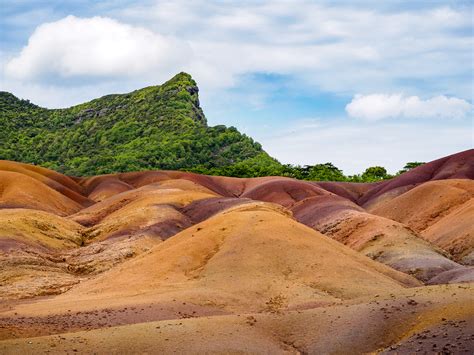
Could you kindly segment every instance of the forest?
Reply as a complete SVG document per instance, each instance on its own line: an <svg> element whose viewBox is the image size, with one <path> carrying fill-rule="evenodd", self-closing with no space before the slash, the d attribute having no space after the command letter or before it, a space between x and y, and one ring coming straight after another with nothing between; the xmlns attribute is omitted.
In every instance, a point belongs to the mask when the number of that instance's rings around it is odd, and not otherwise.
<svg viewBox="0 0 474 355"><path fill-rule="evenodd" d="M197 84L188 73L179 73L164 84L145 88L125 94L108 95L79 105L64 109L48 109L40 107L26 100L22 100L7 92L0 92L0 159L9 160L39 165L73 176L86 176L119 172L150 170L185 170L204 174L240 177L253 177L275 175L307 180L369 182L392 178L383 167L370 167L360 174L347 176L331 163L297 166L280 163L265 152L260 144L233 127L219 126L208 126L206 118L200 106ZM406 171L421 163L414 162L407 164L401 172Z"/></svg>

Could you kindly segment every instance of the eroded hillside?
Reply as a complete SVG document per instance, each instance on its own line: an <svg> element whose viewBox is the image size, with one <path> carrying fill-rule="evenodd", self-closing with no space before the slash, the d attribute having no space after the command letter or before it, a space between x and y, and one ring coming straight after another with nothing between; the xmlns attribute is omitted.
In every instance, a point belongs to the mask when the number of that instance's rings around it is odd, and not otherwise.
<svg viewBox="0 0 474 355"><path fill-rule="evenodd" d="M36 166L6 161L0 163L0 352L61 352L74 349L83 352L145 352L153 350L187 352L191 351L300 353L399 352L433 351L460 353L474 349L473 255L474 151L470 150L420 166L391 180L370 184L300 181L284 177L238 178L208 176L178 171L148 171L73 178Z"/></svg>

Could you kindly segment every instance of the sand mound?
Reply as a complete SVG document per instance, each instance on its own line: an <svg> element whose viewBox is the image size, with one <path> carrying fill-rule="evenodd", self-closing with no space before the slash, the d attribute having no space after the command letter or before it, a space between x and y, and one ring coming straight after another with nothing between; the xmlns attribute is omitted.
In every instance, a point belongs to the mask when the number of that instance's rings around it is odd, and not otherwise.
<svg viewBox="0 0 474 355"><path fill-rule="evenodd" d="M16 241L41 248L58 249L72 248L81 245L82 241L82 226L74 222L47 212L25 209L0 209L0 244L3 241L10 241L6 245L12 241Z"/></svg>
<svg viewBox="0 0 474 355"><path fill-rule="evenodd" d="M75 181L69 177L54 171L38 166L16 162L10 161L0 160L0 171L9 171L21 173L37 179L38 180L43 182L48 181L53 181L77 193L82 193L82 187Z"/></svg>
<svg viewBox="0 0 474 355"><path fill-rule="evenodd" d="M371 206L368 210L369 212L407 224L416 231L420 232L428 227L474 197L474 180L466 180L452 179L454 180L432 181L428 182L406 192L390 200Z"/></svg>
<svg viewBox="0 0 474 355"><path fill-rule="evenodd" d="M452 180L433 181L420 185L413 189L385 202L377 204L369 209L370 212L379 215L401 222L409 226L414 230L420 233L423 238L449 252L457 261L472 265L474 257L473 253L474 243L473 239L474 231L472 220L474 216L474 181L470 180L450 179Z"/></svg>
<svg viewBox="0 0 474 355"><path fill-rule="evenodd" d="M98 194L103 193L105 198L113 196L113 194L123 192L128 190L163 181L170 179L170 178L166 172L154 171L147 171L143 172L135 172L119 174L112 174L81 178L78 181L84 190L86 195L91 196L94 194Z"/></svg>
<svg viewBox="0 0 474 355"><path fill-rule="evenodd" d="M364 209L349 200L336 195L322 195L305 199L293 205L291 209L296 219L303 224L313 227L320 221L325 220L332 217L339 212L352 210L355 211L365 212Z"/></svg>
<svg viewBox="0 0 474 355"><path fill-rule="evenodd" d="M34 179L43 184L57 191L63 195L83 206L91 205L93 202L82 195L83 190L76 182L69 177L41 167L25 164L0 160L0 172L14 172L19 173Z"/></svg>
<svg viewBox="0 0 474 355"><path fill-rule="evenodd" d="M473 265L473 246L474 187L471 178L472 150L427 164L392 180L371 184L308 182L281 177L269 177L246 179L206 176L178 171L158 171L115 174L84 178L69 178L42 168L0 161L0 353L7 353L75 350L79 352L190 352L345 353L377 353L429 351L454 352L474 348L474 307L472 303L474 268L461 265L449 259L449 252L457 261ZM425 286L413 276L428 284L446 284L441 286Z"/></svg>
<svg viewBox="0 0 474 355"><path fill-rule="evenodd" d="M87 208L83 209L79 212L70 218L85 226L91 226L100 222L106 217L116 212L115 218L120 215L119 211L125 208L132 203L125 211L129 210L133 214L146 218L147 214L141 209L146 206L150 207L164 205L171 205L177 208L182 207L196 200L204 198L214 197L215 195L198 186L193 190L182 190L183 184L179 182L171 182L163 185L159 183L146 185L140 188L124 192L114 195ZM177 188L172 186L173 184L182 188ZM192 187L197 186L192 183ZM124 220L125 226L127 222Z"/></svg>
<svg viewBox="0 0 474 355"><path fill-rule="evenodd" d="M99 293L104 300L128 299L135 294L168 303L175 298L198 305L213 304L227 310L263 311L267 309L285 309L320 304L329 304L376 293L386 289L396 290L419 284L413 279L375 262L331 240L291 219L286 211L276 206L263 203L252 203L231 208L178 234L153 248L149 253L117 267L97 278L83 283L61 297L61 302L72 299L86 304Z"/></svg>
<svg viewBox="0 0 474 355"><path fill-rule="evenodd" d="M88 195L89 198L97 202L102 201L114 195L127 191L134 189L132 186L122 181L117 178L111 178L97 184L94 188Z"/></svg>
<svg viewBox="0 0 474 355"><path fill-rule="evenodd" d="M474 215L474 199L471 199L447 215L440 219L422 232L421 234L425 239L449 252L456 261L466 265L474 265L474 225L473 221Z"/></svg>
<svg viewBox="0 0 474 355"><path fill-rule="evenodd" d="M323 181L321 182L313 182L318 186L326 190L351 201L356 203L364 194L375 187L381 183L361 183L339 182L335 182Z"/></svg>
<svg viewBox="0 0 474 355"><path fill-rule="evenodd" d="M190 226L191 222L183 215L173 203L179 203L179 199L186 199L190 198L189 194L181 191L157 190L150 190L147 194L135 199L115 210L101 219L99 223L88 229L88 242L121 236L144 235L152 236L165 239ZM197 195L196 198L206 198L210 195ZM77 216L72 217L77 219Z"/></svg>
<svg viewBox="0 0 474 355"><path fill-rule="evenodd" d="M125 238L117 238L112 241L108 240L79 248L55 250L40 247L18 241L14 241L7 239L0 240L0 294L0 300L6 301L14 299L32 298L37 296L61 294L80 282L91 276L105 271L122 262L145 252L158 243L155 239L143 237L130 237Z"/></svg>
<svg viewBox="0 0 474 355"><path fill-rule="evenodd" d="M135 172L112 175L106 175L98 177L84 179L81 183L82 185L87 186L89 192L96 187L97 183L96 179L100 179L101 182L106 182L118 180L136 188L142 187L147 185L161 183L172 180L185 180L193 183L197 186L200 186L208 191L224 196L234 196L233 192L227 190L225 182L232 187L231 181L235 182L239 182L244 179L210 176L178 171L145 171L143 172Z"/></svg>
<svg viewBox="0 0 474 355"><path fill-rule="evenodd" d="M428 284L438 284L461 283L470 283L474 282L474 267L468 267L464 268L459 268L446 271L429 280Z"/></svg>
<svg viewBox="0 0 474 355"><path fill-rule="evenodd" d="M110 242L102 242L86 247L82 246L88 234L86 228L68 219L41 211L22 209L2 209L0 215L0 299L28 298L40 295L58 294L64 292L83 279L83 276L100 273L125 260L133 257L147 250L158 242L147 238L117 238Z"/></svg>
<svg viewBox="0 0 474 355"><path fill-rule="evenodd" d="M243 198L248 198L261 201L276 203L286 207L290 207L297 202L310 197L325 195L330 194L327 191L309 182L299 181L282 178L280 179L274 179L266 181L246 190L241 196Z"/></svg>
<svg viewBox="0 0 474 355"><path fill-rule="evenodd" d="M393 179L382 182L371 189L358 200L359 205L369 206L370 201L378 197L391 191L392 197L402 193L420 184L433 180L456 179L474 179L474 149L471 149L424 164L401 175Z"/></svg>
<svg viewBox="0 0 474 355"><path fill-rule="evenodd" d="M427 281L439 274L448 270L462 268L462 266L448 259L441 250L423 240L416 234L405 226L392 220L366 213L362 208L347 200L337 196L322 196L307 199L295 205L292 210L296 219L301 222L381 263L388 265L397 270L410 274L423 281Z"/></svg>
<svg viewBox="0 0 474 355"><path fill-rule="evenodd" d="M138 172L104 175L80 179L80 183L88 197L98 202L120 193L153 184L153 185L158 186L179 188L185 190L198 191L215 194L214 190L222 190L218 183L213 183L213 180L219 177L213 177L189 173L169 171L146 171L142 172ZM212 188L206 188L206 183Z"/></svg>
<svg viewBox="0 0 474 355"><path fill-rule="evenodd" d="M25 208L41 210L63 216L71 214L78 211L83 207L79 203L75 201L37 180L21 173L5 171L0 171L0 208Z"/></svg>
<svg viewBox="0 0 474 355"><path fill-rule="evenodd" d="M19 335L23 334L23 339L0 340L0 352L7 354L36 352L61 353L73 350L82 353L108 354L112 351L119 353L152 353L159 349L163 353L272 353L306 354L347 353L412 353L421 352L468 353L474 346L474 307L472 303L472 286L449 285L420 288L390 294L386 294L354 304L277 313L244 314L155 321L144 319L154 309L147 306L137 307L134 319L142 317L143 321L137 324L128 323L123 315L128 313L128 309L109 309L88 314L70 313L64 317L52 316L47 326L40 327L47 318L31 316L14 316L4 319L5 328ZM45 335L45 328L59 335L28 338L35 335ZM101 329L91 328L100 318L103 325ZM76 325L83 319L87 319L87 323ZM77 323L70 322L72 314Z"/></svg>
<svg viewBox="0 0 474 355"><path fill-rule="evenodd" d="M82 244L82 227L76 223L55 215L41 211L22 209L5 209L0 211L0 299L32 297L36 295L63 292L78 281L66 274L61 264L62 260L58 255L58 251L70 249L77 247Z"/></svg>
<svg viewBox="0 0 474 355"><path fill-rule="evenodd" d="M240 198L218 197L213 198L205 199L195 201L191 203L182 209L181 212L188 217L193 224L199 223L209 218L222 211L230 208L236 206L247 203L252 203L251 199Z"/></svg>

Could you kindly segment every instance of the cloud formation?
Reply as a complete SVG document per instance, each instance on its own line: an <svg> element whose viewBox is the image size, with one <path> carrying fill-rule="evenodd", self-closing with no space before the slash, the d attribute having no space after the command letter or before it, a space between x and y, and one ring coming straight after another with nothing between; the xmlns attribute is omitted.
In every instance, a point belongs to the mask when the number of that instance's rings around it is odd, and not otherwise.
<svg viewBox="0 0 474 355"><path fill-rule="evenodd" d="M260 72L291 76L301 86L328 92L352 95L357 92L364 94L389 90L421 94L417 85L424 81L423 94L448 94L464 98L470 97L468 76L473 40L469 35L472 26L469 13L466 8L434 5L419 9L397 8L386 10L372 6L352 6L344 2L329 4L301 0L293 2L282 1L233 2L200 1L189 2L176 0L172 2L158 1L151 5L133 5L115 14L122 20L145 24L155 31L174 34L189 41L195 54L195 60L189 65L189 69L204 86L226 88L238 86L242 75ZM434 80L436 85L428 84Z"/></svg>
<svg viewBox="0 0 474 355"><path fill-rule="evenodd" d="M392 118L406 118L410 119L425 118L448 118L461 119L467 117L468 113L472 113L472 105L466 101L455 97L437 96L424 100L416 96L405 96L401 94L385 95L387 94L373 94L369 95L356 95L350 103L346 107L346 111L349 116L360 119L370 121L374 121Z"/></svg>
<svg viewBox="0 0 474 355"><path fill-rule="evenodd" d="M102 17L68 17L38 26L20 53L13 53L6 66L7 84L15 80L46 82L57 85L60 91L65 83L54 78L82 78L82 84L88 85L97 77L121 80L142 78L140 86L159 83L162 78L183 70L190 72L205 92L238 88L244 76L255 73L268 73L286 76L304 90L326 92L351 96L355 93L368 94L372 92L407 92L412 95L432 95L447 94L469 100L472 85L469 79L473 40L470 35L472 27L469 11L462 7L432 5L416 9L402 7L386 9L363 5L355 7L343 2L328 4L301 0L297 1L226 2L197 0L192 2L191 1L140 1L107 11L106 5L97 8Z"/></svg>
<svg viewBox="0 0 474 355"><path fill-rule="evenodd" d="M279 131L263 133L256 136L268 153L286 163L303 164L313 164L331 162L342 169L347 174L355 174L363 172L366 167L379 165L386 167L390 173L394 173L403 168L406 162L413 161L428 162L444 156L472 148L472 131L468 129L459 121L454 121L448 126L441 126L436 124L426 125L419 121L406 122L398 121L384 121L376 123L363 121L357 122L341 119L330 122L323 120L299 121L285 127L281 127Z"/></svg>
<svg viewBox="0 0 474 355"><path fill-rule="evenodd" d="M12 78L33 80L43 78L49 75L65 78L76 77L93 77L97 76L108 77L133 77L145 75L151 71L166 70L179 64L180 60L190 49L183 43L174 38L161 35L143 28L122 23L112 19L103 17L79 18L72 16L68 16L58 21L44 24L36 29L19 55L10 60L6 65L6 74Z"/></svg>

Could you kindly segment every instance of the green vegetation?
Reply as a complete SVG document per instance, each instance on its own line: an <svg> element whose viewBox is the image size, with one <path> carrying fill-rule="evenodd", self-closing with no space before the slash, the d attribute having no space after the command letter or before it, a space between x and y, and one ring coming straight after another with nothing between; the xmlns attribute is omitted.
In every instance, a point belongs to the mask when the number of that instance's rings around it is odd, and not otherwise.
<svg viewBox="0 0 474 355"><path fill-rule="evenodd" d="M87 175L151 169L241 169L241 164L249 160L249 164L279 164L263 151L260 145L233 127L217 126L209 128L199 104L198 89L194 80L187 73L180 73L163 85L146 88L122 95L110 95L66 109L49 110L39 107L5 92L0 93L0 142L0 158L41 165L69 175Z"/></svg>
<svg viewBox="0 0 474 355"><path fill-rule="evenodd" d="M405 167L396 174L398 175L413 169L419 166L424 164L424 162L409 162L404 166Z"/></svg>
<svg viewBox="0 0 474 355"><path fill-rule="evenodd" d="M377 166L368 168L361 174L347 176L338 168L331 163L301 166L288 164L283 165L279 163L265 154L265 156L256 156L255 158L249 159L227 167L207 169L203 168L194 168L186 170L209 175L217 175L239 177L279 176L285 176L301 180L318 181L362 182L375 182L390 179L406 171L401 171L395 175L389 175L384 167Z"/></svg>
<svg viewBox="0 0 474 355"><path fill-rule="evenodd" d="M283 165L263 151L261 145L232 127L219 126L209 127L199 102L197 85L188 73L180 73L162 85L149 87L126 94L105 96L67 109L44 109L25 100L21 100L6 92L0 92L0 159L19 161L43 166L70 175L80 176L119 172L159 169L192 171L205 174L244 177L251 177L277 175L307 180L332 181L375 181L391 178L383 167L370 167L361 175L345 176L342 171L330 163L303 166ZM403 170L407 171L420 163L408 163Z"/></svg>

